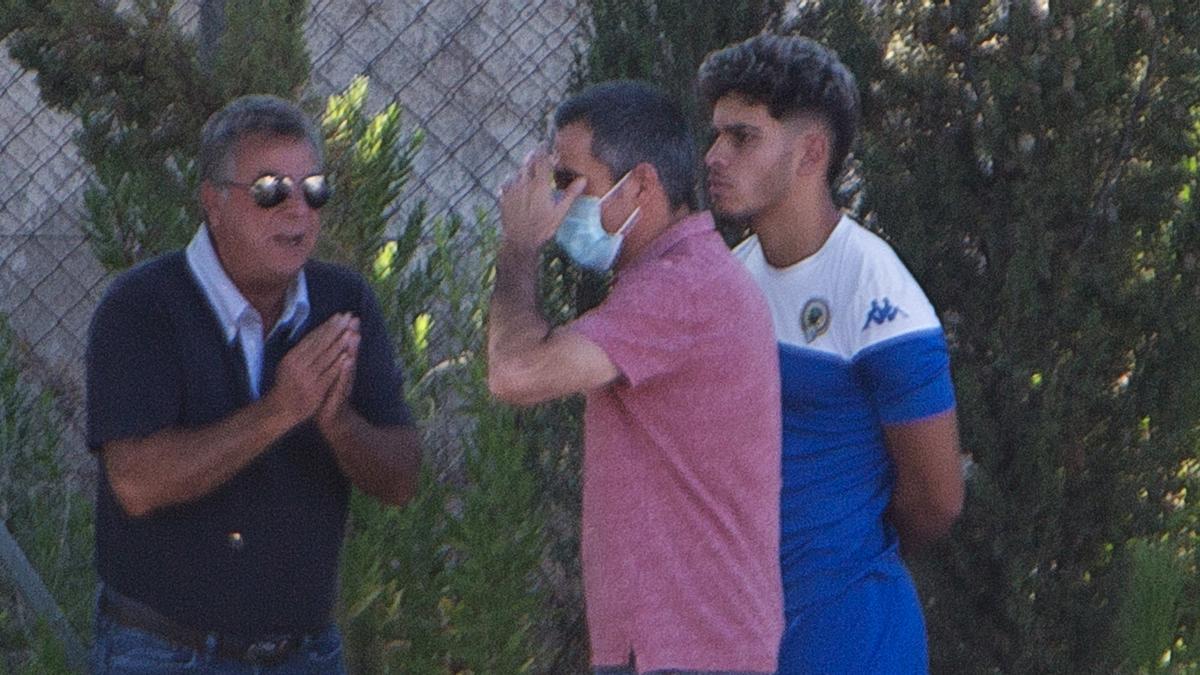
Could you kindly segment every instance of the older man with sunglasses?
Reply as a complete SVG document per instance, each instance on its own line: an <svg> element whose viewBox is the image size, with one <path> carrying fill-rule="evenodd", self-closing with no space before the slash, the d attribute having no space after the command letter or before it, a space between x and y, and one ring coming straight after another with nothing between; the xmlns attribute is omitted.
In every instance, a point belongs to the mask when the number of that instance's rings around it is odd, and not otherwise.
<svg viewBox="0 0 1200 675"><path fill-rule="evenodd" d="M89 446L99 458L96 561L100 580L93 673L168 672L189 668L218 673L343 673L340 635L331 617L337 594L337 567L351 485L387 503L404 504L414 492L420 458L419 440L402 397L402 383L376 300L361 277L341 267L309 260L320 230L319 210L331 193L322 171L322 139L312 123L295 105L274 97L254 96L237 99L211 117L203 129L199 156L200 198L206 218L186 250L166 254L128 271L113 282L93 318L87 356Z"/></svg>

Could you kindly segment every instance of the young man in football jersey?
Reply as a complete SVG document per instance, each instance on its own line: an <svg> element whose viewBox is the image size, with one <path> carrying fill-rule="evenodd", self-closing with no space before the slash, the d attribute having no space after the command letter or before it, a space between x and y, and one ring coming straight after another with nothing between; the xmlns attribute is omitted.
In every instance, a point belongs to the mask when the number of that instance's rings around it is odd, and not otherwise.
<svg viewBox="0 0 1200 675"><path fill-rule="evenodd" d="M832 51L806 38L762 35L709 55L699 70L699 93L712 108L713 145L706 155L710 201L716 214L746 222L754 234L735 251L763 290L771 308L781 360L783 431L783 481L781 501L781 563L785 594L785 631L778 660L780 673L926 672L927 654L923 617L913 583L899 554L946 534L961 510L963 495L955 406L945 339L936 313L915 280L887 243L836 208L832 192L854 139L858 116L858 94L854 78Z"/></svg>

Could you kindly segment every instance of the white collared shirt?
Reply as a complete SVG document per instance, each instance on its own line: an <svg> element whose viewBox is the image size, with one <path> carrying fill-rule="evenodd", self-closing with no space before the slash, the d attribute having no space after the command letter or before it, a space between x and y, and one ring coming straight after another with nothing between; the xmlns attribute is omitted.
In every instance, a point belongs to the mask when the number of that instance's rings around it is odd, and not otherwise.
<svg viewBox="0 0 1200 675"><path fill-rule="evenodd" d="M205 225L201 225L186 249L186 258L192 273L203 290L222 328L227 344L232 344L235 339L239 340L245 361L251 397L256 401L260 396L264 346L262 317L244 297L229 277L221 264ZM272 328L268 340L283 326L291 323L290 338L294 338L308 318L310 307L304 270L302 268L294 281L287 288L282 315Z"/></svg>

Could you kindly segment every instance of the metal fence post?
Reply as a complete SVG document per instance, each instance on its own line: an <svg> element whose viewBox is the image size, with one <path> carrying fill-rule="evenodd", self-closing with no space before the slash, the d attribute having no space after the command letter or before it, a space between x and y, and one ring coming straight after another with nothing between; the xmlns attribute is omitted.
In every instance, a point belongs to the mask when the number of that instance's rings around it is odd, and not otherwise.
<svg viewBox="0 0 1200 675"><path fill-rule="evenodd" d="M0 571L14 582L16 588L25 600L47 623L63 644L68 663L76 671L85 673L87 666L87 650L37 572L30 563L18 543L8 530L7 522L0 522Z"/></svg>

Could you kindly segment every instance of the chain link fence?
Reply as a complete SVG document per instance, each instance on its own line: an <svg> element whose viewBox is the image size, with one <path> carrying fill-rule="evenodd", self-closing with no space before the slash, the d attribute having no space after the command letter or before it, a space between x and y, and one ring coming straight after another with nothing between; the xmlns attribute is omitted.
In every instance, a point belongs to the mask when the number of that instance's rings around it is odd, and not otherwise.
<svg viewBox="0 0 1200 675"><path fill-rule="evenodd" d="M367 112L374 114L393 101L401 106L405 128L420 128L425 138L396 219L401 220L422 199L431 219L458 213L468 231L458 237L465 261L477 260L482 234L473 230L476 212L495 213L495 187L521 160L523 154L545 135L547 116L571 84L576 54L584 44L584 8L575 0L310 0L304 33L312 66L306 99L322 100L345 89L360 73L371 78ZM52 110L41 100L36 73L24 70L8 57L8 42L0 42L0 318L8 325L24 381L54 404L45 433L63 471L41 482L75 494L69 497L89 500L96 467L84 445L84 356L90 319L112 276L97 259L83 227L87 214L83 199L92 173L73 142L81 126L76 118ZM8 632L36 624L29 607L12 603L6 591L0 599L0 672L19 663L9 650L23 641ZM452 406L427 428L432 463L443 470L456 461L454 438ZM179 27L202 42L202 14L222 5L221 0L180 0L170 16ZM435 324L428 338L431 354L453 352L452 327ZM27 451L0 437L0 478ZM85 566L91 552L54 550L53 555ZM77 626L88 609L63 605ZM0 527L8 516L8 497L0 490ZM86 570L69 569L83 584L91 579ZM69 538L81 548L90 544L90 535ZM7 585L0 572L0 590Z"/></svg>
<svg viewBox="0 0 1200 675"><path fill-rule="evenodd" d="M457 211L471 224L476 209L495 210L494 186L519 163L522 153L544 134L546 115L569 86L575 53L581 43L581 11L576 0L312 0L305 35L313 68L308 94L319 99L343 90L358 73L371 77L370 111L395 101L404 109L406 126L422 128L426 137L405 199L425 199L433 217ZM89 319L110 278L95 259L80 225L86 215L82 200L90 170L80 159L72 140L79 127L77 120L50 109L40 100L35 73L24 71L8 57L0 42L0 236L0 314L6 317L25 349L31 380L54 391L67 426L63 443L85 472L89 466L82 451L83 356ZM200 24L201 0L177 3L172 17L183 30L195 33Z"/></svg>

